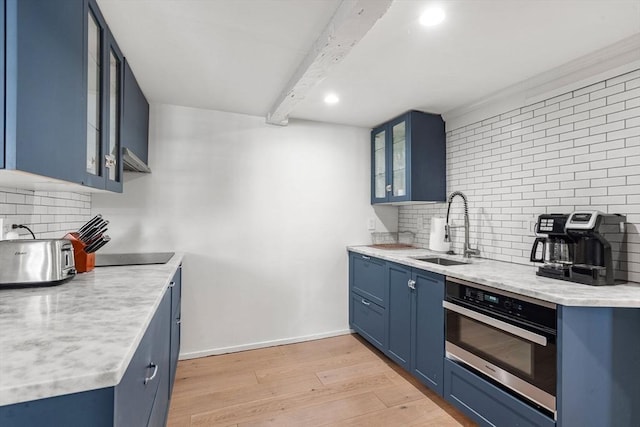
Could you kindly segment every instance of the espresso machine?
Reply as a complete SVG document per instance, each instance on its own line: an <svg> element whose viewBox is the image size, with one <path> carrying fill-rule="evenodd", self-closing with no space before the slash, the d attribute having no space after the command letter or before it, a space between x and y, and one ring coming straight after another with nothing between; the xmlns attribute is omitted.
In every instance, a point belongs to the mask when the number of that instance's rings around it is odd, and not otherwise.
<svg viewBox="0 0 640 427"><path fill-rule="evenodd" d="M534 242L531 252L530 261L544 263L537 269L536 275L567 280L570 276L570 268L573 263L574 253L574 247L573 242L569 236L565 233L565 227L570 215L568 214L543 214L539 216L535 229L537 234L546 234L548 237L537 237Z"/></svg>
<svg viewBox="0 0 640 427"><path fill-rule="evenodd" d="M539 216L535 231L548 237L536 237L529 260L544 263L537 269L537 275L592 285L613 285L617 281L627 281L626 271L620 268L625 254L621 249L624 243L624 237L626 217L618 214L607 214L597 211L577 211L570 214L544 214Z"/></svg>
<svg viewBox="0 0 640 427"><path fill-rule="evenodd" d="M565 227L565 232L574 241L574 251L573 262L570 272L570 280L576 282L592 285L613 285L617 281L627 281L627 272L620 267L626 253L621 250L624 244L626 216L616 214L607 214L597 211L589 211L587 212L574 212L570 215Z"/></svg>

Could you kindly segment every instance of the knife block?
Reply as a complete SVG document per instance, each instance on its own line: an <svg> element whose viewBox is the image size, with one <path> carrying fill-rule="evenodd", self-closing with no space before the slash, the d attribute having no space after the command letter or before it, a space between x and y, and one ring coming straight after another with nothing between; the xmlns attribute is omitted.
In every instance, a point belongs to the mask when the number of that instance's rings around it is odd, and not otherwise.
<svg viewBox="0 0 640 427"><path fill-rule="evenodd" d="M66 234L63 238L71 241L74 251L74 256L75 268L78 273L82 273L92 271L95 266L95 253L87 254L84 250L86 246L83 242L78 239L78 233L74 232Z"/></svg>

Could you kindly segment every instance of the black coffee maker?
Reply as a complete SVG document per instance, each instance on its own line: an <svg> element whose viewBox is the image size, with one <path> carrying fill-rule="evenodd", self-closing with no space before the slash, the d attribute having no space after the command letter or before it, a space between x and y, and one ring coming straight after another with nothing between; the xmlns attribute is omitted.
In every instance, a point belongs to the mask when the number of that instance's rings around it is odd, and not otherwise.
<svg viewBox="0 0 640 427"><path fill-rule="evenodd" d="M590 285L613 285L616 281L627 281L627 272L620 268L625 254L622 250L624 242L624 238L626 217L618 214L606 214L596 211L588 212L573 212L566 223L565 232L574 241L574 254L573 263L571 267L569 280Z"/></svg>
<svg viewBox="0 0 640 427"><path fill-rule="evenodd" d="M546 238L539 237L535 240L530 257L530 261L545 263L537 269L536 275L592 285L613 285L617 281L627 281L626 271L620 269L625 253L621 250L624 243L624 237L626 217L618 214L607 214L597 211L582 211L569 214L544 214L539 216L535 231L540 234L548 234Z"/></svg>
<svg viewBox="0 0 640 427"><path fill-rule="evenodd" d="M567 280L570 276L570 270L574 257L574 247L573 242L569 236L565 233L565 227L569 218L569 214L541 214L538 219L535 230L537 234L546 234L548 237L537 237L534 242L531 252L530 261L544 263L538 269L536 274L542 276Z"/></svg>

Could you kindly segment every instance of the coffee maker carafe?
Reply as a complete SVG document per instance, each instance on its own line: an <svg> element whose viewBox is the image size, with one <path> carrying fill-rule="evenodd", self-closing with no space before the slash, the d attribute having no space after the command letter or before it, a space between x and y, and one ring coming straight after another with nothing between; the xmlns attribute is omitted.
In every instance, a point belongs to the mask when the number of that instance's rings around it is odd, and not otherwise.
<svg viewBox="0 0 640 427"><path fill-rule="evenodd" d="M544 263L538 268L537 275L567 280L570 276L570 270L573 263L574 255L574 245L572 240L565 232L565 226L569 218L569 214L544 214L539 216L535 231L539 234L547 234L547 237L537 237L534 242L530 257L530 261Z"/></svg>

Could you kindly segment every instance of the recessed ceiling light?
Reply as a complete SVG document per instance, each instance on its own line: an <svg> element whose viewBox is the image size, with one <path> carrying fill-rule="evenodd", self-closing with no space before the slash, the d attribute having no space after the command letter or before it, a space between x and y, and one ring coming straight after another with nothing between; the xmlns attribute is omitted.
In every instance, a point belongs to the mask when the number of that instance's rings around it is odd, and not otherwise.
<svg viewBox="0 0 640 427"><path fill-rule="evenodd" d="M327 104L331 105L335 104L339 102L339 97L334 93L330 93L325 96L324 101Z"/></svg>
<svg viewBox="0 0 640 427"><path fill-rule="evenodd" d="M419 20L420 24L428 27L437 25L443 22L445 18L445 14L443 9L439 7L431 7L423 12Z"/></svg>

